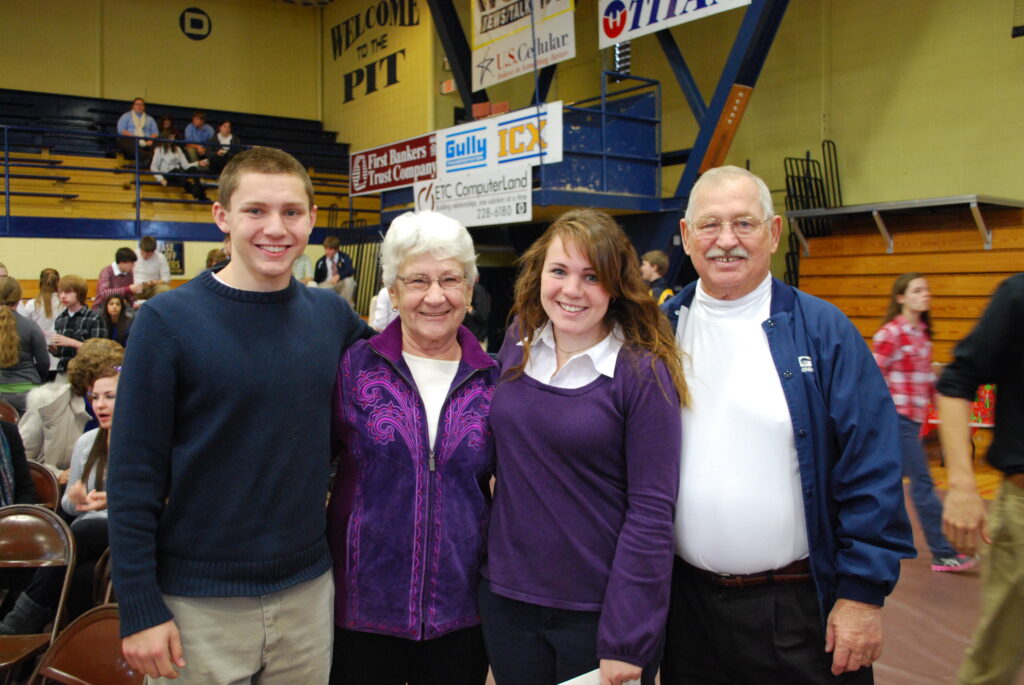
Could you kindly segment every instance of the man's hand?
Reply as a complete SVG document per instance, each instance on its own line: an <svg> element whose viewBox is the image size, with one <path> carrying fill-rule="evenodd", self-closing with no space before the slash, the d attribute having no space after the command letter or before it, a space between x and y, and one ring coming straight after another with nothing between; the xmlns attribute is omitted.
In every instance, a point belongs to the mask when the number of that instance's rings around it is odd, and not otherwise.
<svg viewBox="0 0 1024 685"><path fill-rule="evenodd" d="M975 555L978 547L977 540L979 535L986 543L991 544L991 539L987 526L987 516L984 503L975 488L966 489L954 488L951 484L943 506L943 533L958 552L969 555Z"/></svg>
<svg viewBox="0 0 1024 685"><path fill-rule="evenodd" d="M130 291L134 294L140 294L146 285L143 283L132 283L129 287Z"/></svg>
<svg viewBox="0 0 1024 685"><path fill-rule="evenodd" d="M847 599L838 599L827 619L825 651L833 654L833 663L831 671L835 675L855 671L862 667L868 667L879 658L882 650L883 636L880 606Z"/></svg>
<svg viewBox="0 0 1024 685"><path fill-rule="evenodd" d="M126 660L133 669L152 678L164 677L174 679L179 676L175 668L184 668L186 664L184 658L178 629L172 620L130 635L122 640L122 650Z"/></svg>
<svg viewBox="0 0 1024 685"><path fill-rule="evenodd" d="M61 334L54 334L52 341L54 346L65 346L69 347L80 348L83 342Z"/></svg>
<svg viewBox="0 0 1024 685"><path fill-rule="evenodd" d="M617 660L601 659L599 663L601 685L621 685L641 678L642 669L629 663Z"/></svg>

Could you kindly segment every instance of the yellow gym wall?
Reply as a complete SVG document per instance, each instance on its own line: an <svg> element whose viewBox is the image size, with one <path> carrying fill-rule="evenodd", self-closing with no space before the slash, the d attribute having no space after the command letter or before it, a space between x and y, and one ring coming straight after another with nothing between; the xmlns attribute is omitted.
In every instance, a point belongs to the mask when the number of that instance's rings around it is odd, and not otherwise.
<svg viewBox="0 0 1024 685"><path fill-rule="evenodd" d="M36 279L43 268L56 268L62 275L76 274L88 279L96 279L101 269L112 262L117 249L121 247L137 248L137 241L124 240L69 239L23 238L1 238L0 243L0 261L6 265L11 276L23 280ZM172 275L172 279L191 279L204 270L208 252L220 245L215 242L185 241L185 275ZM304 252L315 263L323 253L323 247L310 244Z"/></svg>
<svg viewBox="0 0 1024 685"><path fill-rule="evenodd" d="M191 40L179 28L179 17L190 4L151 0L34 0L30 2L4 2L0 12L0 87L6 88L129 100L137 95L158 103L320 120L319 10L267 0L204 0L194 3L210 17L211 31L204 40Z"/></svg>
<svg viewBox="0 0 1024 685"><path fill-rule="evenodd" d="M352 150L359 150L427 133L435 129L434 97L438 90L435 65L440 62L442 53L428 8L424 0L403 0L385 3L378 0L346 0L332 3L324 9L321 33L323 72L323 121L326 129L339 131L339 139L350 144ZM393 14L394 6L402 6L405 15Z"/></svg>

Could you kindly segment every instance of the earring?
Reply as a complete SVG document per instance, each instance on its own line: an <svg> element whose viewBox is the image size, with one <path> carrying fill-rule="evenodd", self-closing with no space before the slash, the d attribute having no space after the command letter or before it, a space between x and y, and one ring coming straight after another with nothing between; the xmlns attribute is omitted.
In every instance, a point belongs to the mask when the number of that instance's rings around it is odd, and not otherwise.
<svg viewBox="0 0 1024 685"><path fill-rule="evenodd" d="M398 307L394 305L392 305L391 308L392 311L396 312L398 311Z"/></svg>

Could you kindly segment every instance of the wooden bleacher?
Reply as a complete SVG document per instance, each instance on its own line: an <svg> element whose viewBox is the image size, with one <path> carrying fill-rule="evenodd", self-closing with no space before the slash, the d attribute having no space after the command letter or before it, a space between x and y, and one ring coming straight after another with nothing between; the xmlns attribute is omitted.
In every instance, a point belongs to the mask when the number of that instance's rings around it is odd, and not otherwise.
<svg viewBox="0 0 1024 685"><path fill-rule="evenodd" d="M991 249L986 249L970 212L963 209L949 208L926 213L912 213L888 218L887 222L892 239L892 253L887 253L888 246L870 216L851 216L833 221L832 236L808 238L809 253L800 258L800 287L807 292L830 301L847 314L868 342L882 323L894 278L903 273L917 270L927 276L932 294L933 358L938 362L950 362L955 344L970 332L987 305L992 292L1007 277L1024 270L1024 210L1013 208L991 208L986 211L985 223L991 231Z"/></svg>

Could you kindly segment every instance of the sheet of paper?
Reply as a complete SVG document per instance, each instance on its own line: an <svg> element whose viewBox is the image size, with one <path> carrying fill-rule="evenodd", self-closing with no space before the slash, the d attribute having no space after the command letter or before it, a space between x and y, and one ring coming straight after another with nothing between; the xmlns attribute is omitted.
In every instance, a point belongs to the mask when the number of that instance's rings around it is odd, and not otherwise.
<svg viewBox="0 0 1024 685"><path fill-rule="evenodd" d="M598 668L592 671L563 682L558 685L600 685L600 673ZM625 685L639 685L641 681L639 680L634 680L624 684Z"/></svg>

